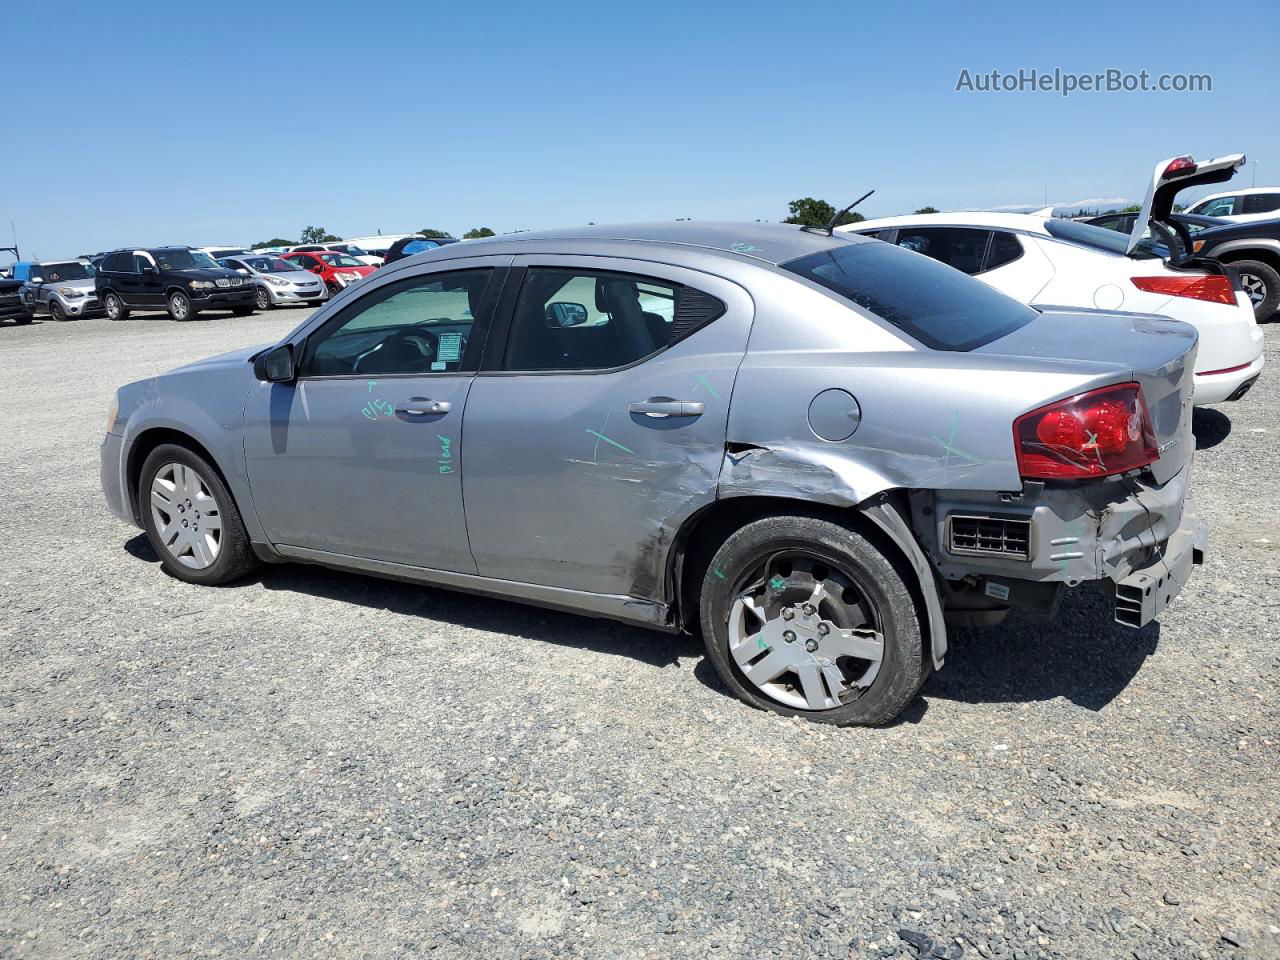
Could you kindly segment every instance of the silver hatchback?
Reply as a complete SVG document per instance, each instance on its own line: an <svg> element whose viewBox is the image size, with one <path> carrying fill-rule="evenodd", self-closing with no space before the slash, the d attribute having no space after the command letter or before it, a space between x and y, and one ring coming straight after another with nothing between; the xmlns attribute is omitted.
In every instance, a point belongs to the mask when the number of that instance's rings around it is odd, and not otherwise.
<svg viewBox="0 0 1280 960"><path fill-rule="evenodd" d="M1142 627L1180 592L1206 543L1190 497L1192 364L1197 342L1193 328L1154 316L1036 311L931 258L871 239L783 225L679 223L548 232L451 245L400 261L340 294L279 343L206 360L120 389L100 460L110 510L145 529L168 574L196 584L224 584L267 562L306 562L452 588L700 635L723 681L750 705L839 725L881 723L897 716L947 654L947 623L993 624L1014 608L1052 614L1064 590L1093 582L1110 595L1116 622Z"/></svg>

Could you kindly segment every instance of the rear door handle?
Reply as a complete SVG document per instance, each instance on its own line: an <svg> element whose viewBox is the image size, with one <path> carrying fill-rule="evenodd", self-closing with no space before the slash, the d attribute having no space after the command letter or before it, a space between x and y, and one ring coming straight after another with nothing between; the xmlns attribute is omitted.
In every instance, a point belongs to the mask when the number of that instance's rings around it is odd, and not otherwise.
<svg viewBox="0 0 1280 960"><path fill-rule="evenodd" d="M700 416L704 411L704 403L700 401L684 401L658 397L654 397L644 401L633 402L628 406L631 413L647 415L653 417L693 417Z"/></svg>
<svg viewBox="0 0 1280 960"><path fill-rule="evenodd" d="M396 406L393 411L400 419L412 421L445 414L451 410L451 403L447 401L433 400L421 397L412 397Z"/></svg>

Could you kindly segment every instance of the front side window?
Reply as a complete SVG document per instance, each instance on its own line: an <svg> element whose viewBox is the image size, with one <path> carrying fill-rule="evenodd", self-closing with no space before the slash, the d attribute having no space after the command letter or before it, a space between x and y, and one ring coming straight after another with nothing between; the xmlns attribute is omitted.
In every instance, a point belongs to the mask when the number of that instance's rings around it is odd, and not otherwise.
<svg viewBox="0 0 1280 960"><path fill-rule="evenodd" d="M41 265L43 276L47 282L61 282L90 279L94 277L96 272L91 265L77 261Z"/></svg>
<svg viewBox="0 0 1280 960"><path fill-rule="evenodd" d="M354 267L361 267L365 265L353 257L346 254L333 252L319 253L318 255L321 259L330 266L335 268Z"/></svg>
<svg viewBox="0 0 1280 960"><path fill-rule="evenodd" d="M990 231L956 227L919 227L915 228L899 228L896 241L897 245L918 253L922 253L968 274L975 274L981 271Z"/></svg>
<svg viewBox="0 0 1280 960"><path fill-rule="evenodd" d="M518 301L504 360L505 370L544 371L602 370L625 366L659 352L679 337L681 331L676 322L684 287L667 281L613 272L534 267L528 270ZM684 295L708 298L691 290Z"/></svg>
<svg viewBox="0 0 1280 960"><path fill-rule="evenodd" d="M299 272L301 268L294 262L277 257L264 256L260 257L247 258L244 262L253 270L259 273L280 273Z"/></svg>
<svg viewBox="0 0 1280 960"><path fill-rule="evenodd" d="M1237 197L1224 197L1213 200L1196 210L1196 213L1206 216L1230 216L1233 212Z"/></svg>
<svg viewBox="0 0 1280 960"><path fill-rule="evenodd" d="M925 256L916 256L898 246L881 243L864 242L847 244L781 264L782 268L807 279L848 300L933 349L965 352L997 339L1031 322L1037 312L983 283Z"/></svg>
<svg viewBox="0 0 1280 960"><path fill-rule="evenodd" d="M475 269L416 277L368 291L307 340L301 376L385 375L454 372L462 369L467 352L476 318L493 271L489 269Z"/></svg>

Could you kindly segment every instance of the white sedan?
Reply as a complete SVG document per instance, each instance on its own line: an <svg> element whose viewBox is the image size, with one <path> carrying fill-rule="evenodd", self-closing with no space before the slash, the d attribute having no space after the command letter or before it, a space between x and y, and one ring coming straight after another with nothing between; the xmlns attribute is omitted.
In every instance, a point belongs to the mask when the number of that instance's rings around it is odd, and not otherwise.
<svg viewBox="0 0 1280 960"><path fill-rule="evenodd" d="M1126 236L1114 231L1048 215L960 212L912 215L864 221L836 229L877 237L945 262L1030 305L1097 309L1162 315L1190 323L1199 330L1200 340L1195 369L1195 401L1197 405L1240 399L1263 371L1263 333L1257 325L1249 299L1232 276L1213 260L1175 266L1137 248L1130 254ZM1173 160L1164 162L1153 179L1154 219L1174 193L1203 180L1191 175L1165 174ZM1199 165L1203 177L1222 177L1222 165L1236 162L1231 158Z"/></svg>

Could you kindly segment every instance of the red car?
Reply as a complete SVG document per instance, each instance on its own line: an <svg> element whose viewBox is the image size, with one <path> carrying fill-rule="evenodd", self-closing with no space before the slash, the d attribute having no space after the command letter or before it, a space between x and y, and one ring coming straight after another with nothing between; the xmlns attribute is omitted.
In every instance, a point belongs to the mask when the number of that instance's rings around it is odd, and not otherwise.
<svg viewBox="0 0 1280 960"><path fill-rule="evenodd" d="M376 267L365 264L347 254L336 251L317 251L315 252L296 252L283 255L282 259L292 262L322 278L329 290L331 296L336 294L346 287L373 273Z"/></svg>

